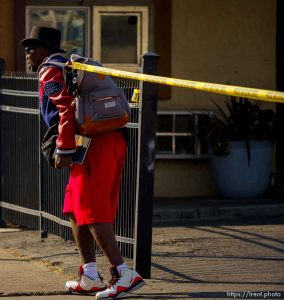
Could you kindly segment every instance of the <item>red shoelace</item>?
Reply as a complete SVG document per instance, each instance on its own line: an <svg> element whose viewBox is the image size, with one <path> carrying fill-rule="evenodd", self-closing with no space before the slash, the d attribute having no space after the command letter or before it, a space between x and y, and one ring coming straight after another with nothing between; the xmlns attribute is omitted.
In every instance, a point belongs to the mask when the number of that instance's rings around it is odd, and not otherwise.
<svg viewBox="0 0 284 300"><path fill-rule="evenodd" d="M108 284L108 287L110 287L114 285L115 285L115 283L119 280L120 276L116 267L112 266L111 268L110 266L110 272L112 276L112 277Z"/></svg>

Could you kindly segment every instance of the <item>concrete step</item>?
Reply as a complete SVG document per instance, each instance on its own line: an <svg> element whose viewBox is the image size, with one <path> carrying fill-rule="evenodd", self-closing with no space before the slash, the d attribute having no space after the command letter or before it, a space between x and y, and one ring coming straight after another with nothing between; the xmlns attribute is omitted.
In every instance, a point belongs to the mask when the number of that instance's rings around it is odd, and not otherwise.
<svg viewBox="0 0 284 300"><path fill-rule="evenodd" d="M240 200L224 199L213 198L211 199L155 199L153 213L153 222L156 223L163 222L186 221L195 221L218 220L230 219L251 218L263 218L284 217L284 199L244 199Z"/></svg>

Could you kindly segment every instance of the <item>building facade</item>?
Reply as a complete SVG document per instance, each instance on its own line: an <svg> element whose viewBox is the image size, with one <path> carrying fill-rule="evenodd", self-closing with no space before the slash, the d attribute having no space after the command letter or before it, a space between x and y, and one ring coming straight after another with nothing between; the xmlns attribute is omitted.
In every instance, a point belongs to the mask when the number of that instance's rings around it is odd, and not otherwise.
<svg viewBox="0 0 284 300"><path fill-rule="evenodd" d="M0 0L1 7L0 16L0 35L2 43L0 50L0 57L4 58L6 70L25 70L24 50L19 46L19 41L27 35L32 25L38 24L59 27L62 31L63 45L69 52L89 56L101 61L106 66L124 70L139 71L141 64L141 54L152 50L160 55L160 75L199 81L243 86L274 90L283 88L279 80L279 58L277 54L283 43L278 41L279 29L280 1L272 0L147 0L104 0L58 1L20 0ZM159 100L158 105L159 115L155 180L155 197L205 197L218 195L213 179L210 164L205 151L192 134L202 120L202 116L215 111L210 97L222 104L225 97L217 95L180 88L159 87ZM276 110L276 104L263 104Z"/></svg>

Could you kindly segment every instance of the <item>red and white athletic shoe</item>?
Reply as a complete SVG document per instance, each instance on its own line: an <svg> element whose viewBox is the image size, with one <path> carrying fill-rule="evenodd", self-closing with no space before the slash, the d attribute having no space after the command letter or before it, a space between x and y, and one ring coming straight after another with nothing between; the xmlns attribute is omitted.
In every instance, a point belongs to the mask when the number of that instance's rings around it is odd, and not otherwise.
<svg viewBox="0 0 284 300"><path fill-rule="evenodd" d="M105 284L103 282L102 278L99 276L94 280L85 275L82 266L81 266L79 271L80 279L77 281L67 281L65 287L71 294L77 294L92 295L96 295L96 293L103 290L107 288Z"/></svg>
<svg viewBox="0 0 284 300"><path fill-rule="evenodd" d="M145 284L141 276L134 270L127 268L122 269L121 274L120 276L116 268L117 267L111 267L110 270L112 277L110 281L107 289L103 291L96 294L96 299L117 299L122 297L129 293L130 293L140 288Z"/></svg>

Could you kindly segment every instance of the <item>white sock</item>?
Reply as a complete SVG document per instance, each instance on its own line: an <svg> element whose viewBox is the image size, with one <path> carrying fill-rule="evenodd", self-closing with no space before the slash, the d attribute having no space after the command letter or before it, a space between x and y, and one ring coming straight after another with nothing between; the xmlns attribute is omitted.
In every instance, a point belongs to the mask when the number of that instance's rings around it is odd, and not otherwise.
<svg viewBox="0 0 284 300"><path fill-rule="evenodd" d="M127 264L124 262L124 263L116 267L118 271L118 272L121 276L121 272L124 268L128 268Z"/></svg>
<svg viewBox="0 0 284 300"><path fill-rule="evenodd" d="M96 262L91 262L83 265L84 275L85 275L94 280L99 276L98 274Z"/></svg>

